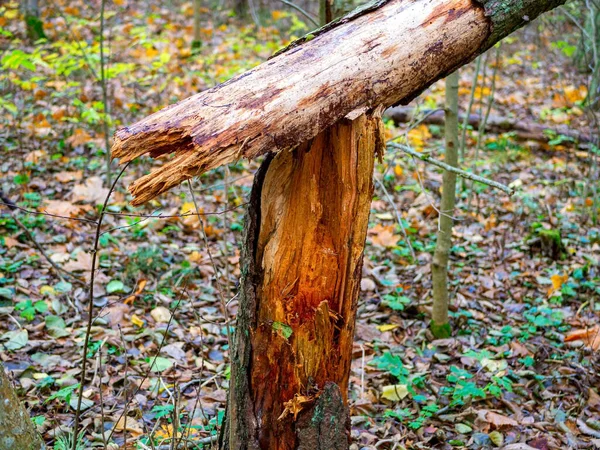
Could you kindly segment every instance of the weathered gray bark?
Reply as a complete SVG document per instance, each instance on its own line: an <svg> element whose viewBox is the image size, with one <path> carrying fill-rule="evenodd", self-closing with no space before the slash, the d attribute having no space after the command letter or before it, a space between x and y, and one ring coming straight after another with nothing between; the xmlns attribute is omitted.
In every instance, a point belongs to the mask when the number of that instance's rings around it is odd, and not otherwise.
<svg viewBox="0 0 600 450"><path fill-rule="evenodd" d="M451 243L456 190L456 174L446 170L443 175L439 223L436 246L432 263L433 302L432 313L432 319L430 327L435 337L444 338L451 336L451 330L448 318L448 266ZM446 77L445 135L445 163L457 168L458 162L458 84L459 80L458 71Z"/></svg>
<svg viewBox="0 0 600 450"><path fill-rule="evenodd" d="M372 108L409 102L430 84L468 62L512 31L543 12L562 4L565 0L488 0L480 4L471 0L379 0L330 25L308 35L263 64L217 87L196 95L154 114L131 126L116 131L113 155L125 162L147 153L154 157L175 153L175 157L150 174L136 181L130 188L135 197L133 204L143 203L190 177L243 157L252 158L269 151L287 150L313 137L345 116L355 117Z"/></svg>
<svg viewBox="0 0 600 450"><path fill-rule="evenodd" d="M28 414L28 413L20 402L8 377L3 366L0 362L0 450L40 450L45 449L44 444Z"/></svg>

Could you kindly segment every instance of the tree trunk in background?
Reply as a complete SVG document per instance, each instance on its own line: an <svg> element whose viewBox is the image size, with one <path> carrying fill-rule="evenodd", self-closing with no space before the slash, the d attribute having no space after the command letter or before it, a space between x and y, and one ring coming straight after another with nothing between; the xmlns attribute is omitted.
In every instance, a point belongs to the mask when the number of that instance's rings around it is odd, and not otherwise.
<svg viewBox="0 0 600 450"><path fill-rule="evenodd" d="M46 37L43 28L43 23L40 17L39 4L38 0L23 0L22 7L26 24L28 38L33 42Z"/></svg>
<svg viewBox="0 0 600 450"><path fill-rule="evenodd" d="M193 0L193 38L191 46L193 50L198 49L202 46L201 33L200 29L201 27L201 14L202 4L201 0Z"/></svg>
<svg viewBox="0 0 600 450"><path fill-rule="evenodd" d="M5 372L3 365L0 362L0 450L38 450L45 449L44 444L35 427L28 413L21 404L8 377Z"/></svg>
<svg viewBox="0 0 600 450"><path fill-rule="evenodd" d="M247 19L249 10L248 5L248 0L234 0L234 2L233 9L237 17L241 19Z"/></svg>
<svg viewBox="0 0 600 450"><path fill-rule="evenodd" d="M433 296L432 321L430 325L432 332L436 338L445 338L451 336L451 330L448 318L448 264L451 245L453 221L452 217L454 212L456 187L456 174L445 170L443 174L441 206L440 207L439 226L435 251L432 264ZM445 163L456 167L458 163L458 85L459 79L458 70L446 78L445 135Z"/></svg>
<svg viewBox="0 0 600 450"><path fill-rule="evenodd" d="M320 0L320 8L319 12L320 20L323 25L328 23L337 18L343 16L362 4L367 3L365 0Z"/></svg>

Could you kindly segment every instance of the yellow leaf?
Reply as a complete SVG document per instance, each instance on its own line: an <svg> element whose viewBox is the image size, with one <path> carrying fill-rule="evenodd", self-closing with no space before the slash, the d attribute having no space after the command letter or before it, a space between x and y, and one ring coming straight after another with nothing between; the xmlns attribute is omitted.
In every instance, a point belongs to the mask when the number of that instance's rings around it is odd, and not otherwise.
<svg viewBox="0 0 600 450"><path fill-rule="evenodd" d="M274 21L276 21L281 20L281 19L286 17L288 15L284 12L279 10L275 10L271 12L271 15Z"/></svg>
<svg viewBox="0 0 600 450"><path fill-rule="evenodd" d="M47 285L45 285L40 288L40 293L43 295L55 295L56 293L55 289L51 286Z"/></svg>
<svg viewBox="0 0 600 450"><path fill-rule="evenodd" d="M18 10L16 9L12 10L8 10L4 12L4 17L5 17L10 20L15 19L18 15Z"/></svg>
<svg viewBox="0 0 600 450"><path fill-rule="evenodd" d="M432 136L426 124L422 124L414 128L408 132L408 137L410 144L418 150L422 149L426 141L430 139Z"/></svg>
<svg viewBox="0 0 600 450"><path fill-rule="evenodd" d="M402 177L403 173L403 169L400 165L396 165L394 168L394 172L397 177Z"/></svg>
<svg viewBox="0 0 600 450"><path fill-rule="evenodd" d="M134 314L131 318L131 322L132 324L141 328L144 324L143 320L141 320L138 316Z"/></svg>
<svg viewBox="0 0 600 450"><path fill-rule="evenodd" d="M397 385L387 385L382 388L382 397L388 400L394 401L398 401L406 397L409 393L406 385L399 384Z"/></svg>
<svg viewBox="0 0 600 450"><path fill-rule="evenodd" d="M202 260L202 258L201 254L197 251L193 251L188 258L190 262L192 262L196 263Z"/></svg>
<svg viewBox="0 0 600 450"><path fill-rule="evenodd" d="M399 325L395 324L386 324L382 325L378 325L377 328L379 331L383 332L390 331L394 329L398 328Z"/></svg>
<svg viewBox="0 0 600 450"><path fill-rule="evenodd" d="M146 57L150 58L151 59L156 57L159 53L159 51L152 47L147 47L145 51Z"/></svg>

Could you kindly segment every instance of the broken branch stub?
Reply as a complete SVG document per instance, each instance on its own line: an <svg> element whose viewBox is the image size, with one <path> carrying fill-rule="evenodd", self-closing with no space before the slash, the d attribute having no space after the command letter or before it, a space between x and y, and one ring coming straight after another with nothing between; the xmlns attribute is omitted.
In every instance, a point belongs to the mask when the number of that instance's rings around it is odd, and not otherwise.
<svg viewBox="0 0 600 450"><path fill-rule="evenodd" d="M189 178L243 157L251 159L267 152L289 149L309 140L342 118L374 108L408 102L435 81L468 62L498 40L540 13L562 4L565 0L489 0L476 3L471 0L378 0L374 4L316 32L268 61L220 85L181 101L116 132L111 155L123 163L145 154L155 158L173 153L174 157L130 186L134 205L142 204Z"/></svg>

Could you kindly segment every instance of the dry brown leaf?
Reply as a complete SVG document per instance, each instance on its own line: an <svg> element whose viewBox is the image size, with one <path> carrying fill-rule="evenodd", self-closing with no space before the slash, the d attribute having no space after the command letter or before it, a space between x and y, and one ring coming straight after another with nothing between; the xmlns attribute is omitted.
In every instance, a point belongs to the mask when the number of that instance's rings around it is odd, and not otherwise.
<svg viewBox="0 0 600 450"><path fill-rule="evenodd" d="M81 201L91 203L103 203L109 191L109 189L103 187L103 183L101 177L91 177L83 184L74 186L71 194L73 203Z"/></svg>
<svg viewBox="0 0 600 450"><path fill-rule="evenodd" d="M46 152L42 150L34 150L27 154L25 158L25 161L31 163L37 164L42 158L46 156Z"/></svg>
<svg viewBox="0 0 600 450"><path fill-rule="evenodd" d="M57 173L53 176L57 179L56 180L62 183L66 183L72 181L79 181L81 180L83 176L83 172L81 171L63 171L58 173Z"/></svg>
<svg viewBox="0 0 600 450"><path fill-rule="evenodd" d="M517 341L511 341L510 346L513 352L513 356L518 357L525 357L533 354L528 350L526 346Z"/></svg>
<svg viewBox="0 0 600 450"><path fill-rule="evenodd" d="M87 271L91 271L92 260L92 256L88 253L84 251L80 251L77 255L75 260L72 260L66 263L63 267L63 269L69 272Z"/></svg>
<svg viewBox="0 0 600 450"><path fill-rule="evenodd" d="M84 130L80 129L76 129L73 134L65 141L73 147L77 147L83 145L91 140L91 136Z"/></svg>
<svg viewBox="0 0 600 450"><path fill-rule="evenodd" d="M129 431L133 435L137 437L138 436L142 435L144 431L142 426L139 422L132 418L123 416L117 422L114 427L115 431Z"/></svg>
<svg viewBox="0 0 600 450"><path fill-rule="evenodd" d="M508 426L518 426L518 422L511 418L491 411L487 411L485 415L485 420L489 423L497 428Z"/></svg>
<svg viewBox="0 0 600 450"><path fill-rule="evenodd" d="M42 211L51 214L68 217L75 217L80 214L82 208L68 201L56 200L47 200L44 204L40 209Z"/></svg>
<svg viewBox="0 0 600 450"><path fill-rule="evenodd" d="M591 388L589 388L588 401L588 405L595 408L600 410L600 395L597 393Z"/></svg>
<svg viewBox="0 0 600 450"><path fill-rule="evenodd" d="M4 246L5 246L9 249L16 246L21 246L23 245L19 243L19 241L9 236L4 236Z"/></svg>
<svg viewBox="0 0 600 450"><path fill-rule="evenodd" d="M584 342L587 346L594 350L600 349L600 326L596 325L596 326L590 328L575 330L567 334L565 338L565 342L576 341L580 340Z"/></svg>
<svg viewBox="0 0 600 450"><path fill-rule="evenodd" d="M384 226L378 224L368 231L371 236L371 242L375 245L382 247L395 247L401 236L394 234L394 225L390 225Z"/></svg>

